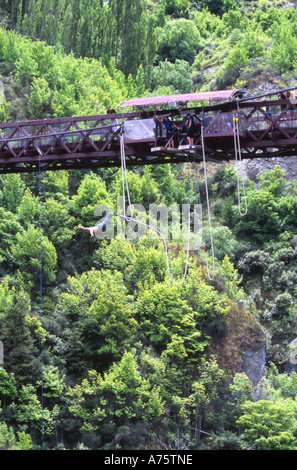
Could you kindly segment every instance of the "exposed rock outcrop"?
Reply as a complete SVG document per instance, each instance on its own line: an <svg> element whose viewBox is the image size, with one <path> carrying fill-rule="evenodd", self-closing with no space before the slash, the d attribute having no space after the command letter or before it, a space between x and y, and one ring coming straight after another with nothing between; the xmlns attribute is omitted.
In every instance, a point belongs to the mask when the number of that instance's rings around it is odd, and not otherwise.
<svg viewBox="0 0 297 470"><path fill-rule="evenodd" d="M283 365L283 367L284 371L289 373L289 372L293 371L297 372L297 338L296 338L290 343L289 348L289 355L286 361Z"/></svg>
<svg viewBox="0 0 297 470"><path fill-rule="evenodd" d="M253 385L257 385L263 376L265 371L266 361L266 341L259 341L251 344L243 353L242 358L242 362L240 366L240 372L245 372L248 377Z"/></svg>
<svg viewBox="0 0 297 470"><path fill-rule="evenodd" d="M247 177L252 180L256 181L258 175L264 171L273 169L278 164L286 173L286 178L288 181L297 180L297 156L295 157L276 157L266 158L252 159L242 160L241 169L243 176Z"/></svg>
<svg viewBox="0 0 297 470"><path fill-rule="evenodd" d="M265 371L266 361L266 340L265 331L252 314L244 305L231 303L231 308L225 319L227 325L226 334L221 342L212 343L211 348L216 353L220 366L228 370L233 374L240 373L245 373L255 387L261 379Z"/></svg>

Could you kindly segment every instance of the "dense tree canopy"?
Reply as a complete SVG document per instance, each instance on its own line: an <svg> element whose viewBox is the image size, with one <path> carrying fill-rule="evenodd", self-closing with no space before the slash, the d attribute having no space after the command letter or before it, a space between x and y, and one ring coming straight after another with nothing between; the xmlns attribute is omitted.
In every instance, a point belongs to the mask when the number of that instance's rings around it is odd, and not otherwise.
<svg viewBox="0 0 297 470"><path fill-rule="evenodd" d="M201 248L190 253L186 280L178 286L171 283L163 244L160 238L127 223L130 238L124 236L116 218L111 221L112 236L93 240L75 226L94 224L99 216L94 212L99 203L114 209L122 192L121 170L103 169L43 172L39 187L38 174L1 174L0 179L0 339L5 361L0 366L0 449L40 449L43 430L46 449L191 449L237 449L296 450L296 372L285 370L291 341L297 337L296 307L297 279L296 218L297 212L296 181L288 181L285 172L278 166L257 176L256 181L245 180L249 212L242 218L238 212L236 174L232 164L212 170L209 182L216 270L212 281L207 274L205 253ZM296 83L297 11L284 1L274 5L236 0L108 0L27 0L0 1L0 69L3 88L0 104L0 120L5 121L102 113L132 96L254 85L257 78L269 77L279 87ZM178 205L187 201L185 169L183 164L129 169L127 176L132 201L148 211L151 204ZM249 375L240 371L243 352L252 344L262 343L267 334L265 375L256 386ZM182 279L186 256L182 243L169 239L168 260L172 278ZM190 188L191 204L200 202L191 166ZM202 210L205 206L205 182L201 181ZM211 234L207 226L204 234L208 242Z"/></svg>

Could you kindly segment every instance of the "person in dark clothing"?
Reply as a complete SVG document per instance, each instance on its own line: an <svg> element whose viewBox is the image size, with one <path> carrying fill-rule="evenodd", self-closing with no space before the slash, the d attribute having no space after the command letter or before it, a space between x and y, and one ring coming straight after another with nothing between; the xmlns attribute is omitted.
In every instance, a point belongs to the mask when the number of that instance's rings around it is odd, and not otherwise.
<svg viewBox="0 0 297 470"><path fill-rule="evenodd" d="M286 99L291 100L293 97L292 93L288 90L287 92L286 90ZM291 110L290 113L290 117L293 121L294 117L294 110Z"/></svg>
<svg viewBox="0 0 297 470"><path fill-rule="evenodd" d="M194 136L195 124L194 119L189 112L187 115L186 127L187 129L187 138L189 146L194 144Z"/></svg>
<svg viewBox="0 0 297 470"><path fill-rule="evenodd" d="M109 105L107 109L107 114L114 114L117 112L113 109L112 109L110 105Z"/></svg>
<svg viewBox="0 0 297 470"><path fill-rule="evenodd" d="M149 115L146 109L144 107L141 112L139 114L138 118L141 119L148 119L149 117Z"/></svg>
<svg viewBox="0 0 297 470"><path fill-rule="evenodd" d="M168 116L165 116L162 121L164 124L166 131L166 136L169 140L169 142L168 146L170 147L174 147L174 129L177 128L178 130L178 126L171 121Z"/></svg>
<svg viewBox="0 0 297 470"><path fill-rule="evenodd" d="M113 131L115 131L117 130L118 120L116 118L112 117L111 119L110 117L110 122L111 126L114 126L110 129ZM107 114L116 114L116 113L115 109L111 108L110 104L107 109ZM111 140L108 144L108 149L112 148L111 147ZM109 133L109 138L112 138L112 133Z"/></svg>
<svg viewBox="0 0 297 470"><path fill-rule="evenodd" d="M156 125L156 137L162 137L163 132L162 129L162 119L156 115L155 119ZM160 110L160 106L157 106L156 108L156 112L159 112Z"/></svg>
<svg viewBox="0 0 297 470"><path fill-rule="evenodd" d="M283 92L279 92L278 94L278 98L279 100L286 99L286 97L284 93ZM286 107L286 105L281 105L281 111L283 111Z"/></svg>

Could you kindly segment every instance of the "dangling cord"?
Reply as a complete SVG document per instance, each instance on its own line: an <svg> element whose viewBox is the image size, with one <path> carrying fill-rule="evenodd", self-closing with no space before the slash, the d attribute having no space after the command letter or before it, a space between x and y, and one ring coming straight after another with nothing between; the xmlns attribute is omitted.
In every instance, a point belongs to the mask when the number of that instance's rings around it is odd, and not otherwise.
<svg viewBox="0 0 297 470"><path fill-rule="evenodd" d="M132 221L138 224L146 227L154 231L159 235L162 240L164 245L167 267L168 276L172 284L179 285L184 281L187 274L188 268L189 255L190 235L190 205L189 203L188 222L188 230L187 249L186 264L183 276L181 280L177 282L172 279L170 268L168 253L168 249L166 241L163 235L159 230L152 226L143 222L133 218L133 210L131 202L128 182L127 177L127 172L125 159L124 138L124 133L122 130L121 137L121 157L122 179L123 197L124 203L123 214L117 214L118 217L122 218L126 221ZM125 201L126 198L125 193L125 186L127 190L127 194L128 202L131 214L130 216L126 216ZM189 161L188 164L188 192L189 190L188 201L190 198L189 173Z"/></svg>
<svg viewBox="0 0 297 470"><path fill-rule="evenodd" d="M238 203L238 208L240 215L245 216L248 210L247 204L247 200L244 180L240 170L241 170L241 164L242 160L241 155L241 149L239 131L239 110L238 110L233 119L234 123L233 130L234 128L234 139L235 159L235 163L237 178ZM241 212L241 205L240 184L240 179L241 177L245 207L245 212ZM238 107L238 102L237 105Z"/></svg>
<svg viewBox="0 0 297 470"><path fill-rule="evenodd" d="M207 249L205 252L207 269L209 280L213 280L214 279L215 271L215 263L214 248L211 222L210 207L209 196L207 179L206 160L205 150L204 135L204 113L202 114L201 129L201 139L203 158L204 169L205 181L206 197L207 205L208 217L210 236L210 240L212 252L213 269L213 273L212 276L210 275L208 259L207 253Z"/></svg>
<svg viewBox="0 0 297 470"><path fill-rule="evenodd" d="M41 396L42 418L42 443L41 447L43 451L44 445L44 408L43 389L44 385L43 370L43 315L43 290L42 285L43 287L42 268L42 203L41 198L42 200L41 183L41 151L38 146L39 158L39 221L40 243L40 312L41 334L41 341L40 345L41 353Z"/></svg>
<svg viewBox="0 0 297 470"><path fill-rule="evenodd" d="M207 251L207 247L205 231L204 220L203 216L202 203L200 189L199 180L197 172L196 163L196 157L194 153L195 174L196 180L198 193L200 208L201 206L201 216L203 232L204 249L205 253Z"/></svg>
<svg viewBox="0 0 297 470"><path fill-rule="evenodd" d="M126 209L125 192L126 194L125 186L127 190L128 205L130 210L130 217L127 217L127 221L133 219L133 215L134 215L131 201L129 188L127 174L126 161L125 156L124 135L124 129L122 125L122 127L120 140L121 156L121 160L122 178L122 182L123 204L123 208L125 218L126 216Z"/></svg>

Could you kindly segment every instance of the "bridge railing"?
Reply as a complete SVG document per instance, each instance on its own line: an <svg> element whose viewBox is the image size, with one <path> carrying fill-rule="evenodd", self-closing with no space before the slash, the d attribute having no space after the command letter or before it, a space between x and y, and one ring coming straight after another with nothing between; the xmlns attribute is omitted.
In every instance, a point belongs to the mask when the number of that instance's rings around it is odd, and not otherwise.
<svg viewBox="0 0 297 470"><path fill-rule="evenodd" d="M120 125L117 119L104 116L77 117L50 119L9 123L4 123L0 124L0 153L3 152L10 154L14 157L29 154L35 151L43 153L48 153L52 149L59 147L68 153L71 153L75 147L88 142L97 151L99 147L106 144L118 134ZM94 142L101 142L98 147Z"/></svg>
<svg viewBox="0 0 297 470"><path fill-rule="evenodd" d="M239 131L240 135L244 136L246 132L247 123L245 117L240 115L236 112L224 112L220 113L216 112L212 112L210 113L206 113L204 119L204 134L209 137L222 135L223 136L230 135L234 135L234 127L235 123L234 119L238 118L238 123Z"/></svg>
<svg viewBox="0 0 297 470"><path fill-rule="evenodd" d="M285 99L281 100L274 100L255 103L255 105L244 109L243 111L246 117L247 125L247 130L252 131L264 131L272 127L277 127L280 129L291 129L297 127L297 110L296 106L297 100L293 99Z"/></svg>

